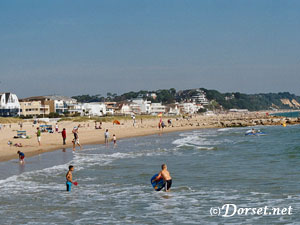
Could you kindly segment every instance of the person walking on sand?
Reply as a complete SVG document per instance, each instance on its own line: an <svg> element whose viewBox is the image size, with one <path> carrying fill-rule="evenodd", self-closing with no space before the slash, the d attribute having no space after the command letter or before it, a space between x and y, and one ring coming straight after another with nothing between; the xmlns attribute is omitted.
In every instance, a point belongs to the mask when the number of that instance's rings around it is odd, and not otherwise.
<svg viewBox="0 0 300 225"><path fill-rule="evenodd" d="M74 172L74 168L71 164L69 167L69 169L66 175L66 191L70 192L71 191L71 187L73 183L72 174L73 170ZM76 186L75 182L74 183Z"/></svg>
<svg viewBox="0 0 300 225"><path fill-rule="evenodd" d="M17 153L19 156L19 161L20 163L24 163L25 154L23 152L19 151Z"/></svg>
<svg viewBox="0 0 300 225"><path fill-rule="evenodd" d="M58 123L56 123L55 128L56 132L58 132L59 128Z"/></svg>
<svg viewBox="0 0 300 225"><path fill-rule="evenodd" d="M66 130L64 127L62 131L63 145L66 145Z"/></svg>
<svg viewBox="0 0 300 225"><path fill-rule="evenodd" d="M38 126L36 134L37 136L37 140L39 144L40 147L41 145L41 132L39 128Z"/></svg>
<svg viewBox="0 0 300 225"><path fill-rule="evenodd" d="M75 127L74 128L72 131L73 135L74 133L73 146L73 151L77 150L75 149L76 147L76 143L80 148L81 150L82 146L80 144L78 134L78 129L79 128Z"/></svg>
<svg viewBox="0 0 300 225"><path fill-rule="evenodd" d="M109 141L109 133L107 128L104 134L105 142L105 143L108 147Z"/></svg>
<svg viewBox="0 0 300 225"><path fill-rule="evenodd" d="M167 166L166 164L162 164L161 169L162 167L162 169L158 175L153 181L156 181L161 179L162 177L165 183L165 190L167 193L170 189L172 185L172 179L168 170L167 171Z"/></svg>

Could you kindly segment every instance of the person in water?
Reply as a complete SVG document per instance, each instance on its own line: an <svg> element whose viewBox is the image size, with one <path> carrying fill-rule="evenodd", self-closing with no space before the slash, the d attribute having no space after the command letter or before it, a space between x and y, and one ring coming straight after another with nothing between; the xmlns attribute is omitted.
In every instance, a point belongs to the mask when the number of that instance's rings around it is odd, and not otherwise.
<svg viewBox="0 0 300 225"><path fill-rule="evenodd" d="M107 128L104 134L105 142L106 146L108 146L109 142L109 133Z"/></svg>
<svg viewBox="0 0 300 225"><path fill-rule="evenodd" d="M113 134L113 141L115 147L117 143L117 139L115 134Z"/></svg>
<svg viewBox="0 0 300 225"><path fill-rule="evenodd" d="M20 163L24 163L25 154L23 152L19 151L16 153L19 155L19 159Z"/></svg>
<svg viewBox="0 0 300 225"><path fill-rule="evenodd" d="M165 183L165 190L167 193L170 189L172 185L172 179L168 170L167 171L167 166L166 164L162 164L161 169L162 167L162 169L158 175L153 181L157 181L161 179L162 177Z"/></svg>
<svg viewBox="0 0 300 225"><path fill-rule="evenodd" d="M257 133L257 132L253 127L252 130L251 130L253 134Z"/></svg>
<svg viewBox="0 0 300 225"><path fill-rule="evenodd" d="M71 187L73 183L72 180L72 173L74 170L74 168L71 164L69 167L69 170L66 175L66 190L70 192L71 191Z"/></svg>
<svg viewBox="0 0 300 225"><path fill-rule="evenodd" d="M77 150L76 149L76 143L80 148L81 150L82 148L82 147L79 141L78 130L79 127L74 127L74 129L72 131L73 135L74 133L74 138L72 142L73 144L73 151Z"/></svg>

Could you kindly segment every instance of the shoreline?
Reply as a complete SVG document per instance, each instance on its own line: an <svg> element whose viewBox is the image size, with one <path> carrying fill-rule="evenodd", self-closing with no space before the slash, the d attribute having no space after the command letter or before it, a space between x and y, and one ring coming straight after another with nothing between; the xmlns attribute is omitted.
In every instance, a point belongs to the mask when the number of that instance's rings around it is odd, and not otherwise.
<svg viewBox="0 0 300 225"><path fill-rule="evenodd" d="M217 128L222 128L220 127L212 127L209 126L205 127L183 127L178 129L178 128L170 130L165 130L161 132L157 130L158 129L145 131L139 134L119 136L118 141L124 139L132 138L137 137L141 137L155 135L161 135L169 133L192 130L204 129ZM61 145L57 144L57 146L53 146L53 147L49 146L45 147L41 146L37 149L22 152L26 153L26 158L34 157L34 156L45 153L50 152L52 152L64 149L68 149L68 148L72 149L73 145L69 143L65 145ZM82 144L82 149L79 149L78 145L77 147L76 145L76 151L79 151L84 150L84 146L87 145L98 145L105 144L104 139L103 140L93 141L80 141L81 146ZM14 159L18 159L17 154L13 155L10 155L0 156L0 163L2 162L6 162ZM21 148L15 148L16 151L23 149ZM110 145L113 145L112 141L110 141ZM11 147L9 148L13 148L15 147Z"/></svg>
<svg viewBox="0 0 300 225"><path fill-rule="evenodd" d="M159 118L144 119L141 121L137 121L136 126L134 127L131 120L120 121L122 125L114 125L110 122L103 122L102 129L95 129L93 121L82 123L80 123L79 134L80 142L84 150L84 145L104 144L104 131L108 128L110 135L110 140L115 133L118 140L128 138L129 138L176 132L192 130L215 128L246 127L266 125L299 124L300 122L300 118L292 118L276 117L268 115L267 112L253 112L244 114L240 113L223 114L211 116L205 116L199 115L186 119L181 118L176 120L172 117L172 126L164 128L162 133L158 128ZM58 123L60 132L65 127L67 131L67 144L62 146L62 140L61 133L42 133L41 146L38 146L35 134L36 129L39 124L35 125L28 121L23 124L22 129L26 131L31 138L29 139L12 139L12 137L16 135L16 131L20 129L18 124L12 124L10 128L6 126L0 130L0 162L3 162L18 158L17 151L19 150L25 153L26 157L32 157L44 153L70 148L72 148L72 130L74 126L79 126L78 122L64 121ZM8 146L7 141L13 141L13 143L21 143L23 147ZM167 126L167 117L163 118ZM48 123L55 127L55 123ZM78 146L75 151L80 151Z"/></svg>

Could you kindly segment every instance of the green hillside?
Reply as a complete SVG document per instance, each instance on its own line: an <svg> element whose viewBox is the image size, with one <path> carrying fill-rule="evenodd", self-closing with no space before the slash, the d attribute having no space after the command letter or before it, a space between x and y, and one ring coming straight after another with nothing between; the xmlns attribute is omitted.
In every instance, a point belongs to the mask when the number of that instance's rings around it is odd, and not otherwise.
<svg viewBox="0 0 300 225"><path fill-rule="evenodd" d="M199 88L206 93L206 96L210 103L214 105L214 108L233 109L247 109L250 111L264 110L271 109L294 109L299 108L300 105L296 105L300 102L300 97L295 95L288 92L272 93L250 94L245 94L237 92L229 93L221 93L216 90L210 90L203 88ZM118 102L123 101L127 101L139 97L150 100L153 102L161 102L164 104L168 104L176 102L181 102L190 101L192 97L197 93L197 89L192 89L177 91L173 88L169 89L165 89L153 91L149 91L143 90L136 92L130 92L119 95L115 94L107 93L107 97L101 97L100 95L96 95L92 96L88 95L72 96L80 102L107 101L114 101ZM150 97L149 93L156 93L156 98ZM283 104L284 101L287 104Z"/></svg>

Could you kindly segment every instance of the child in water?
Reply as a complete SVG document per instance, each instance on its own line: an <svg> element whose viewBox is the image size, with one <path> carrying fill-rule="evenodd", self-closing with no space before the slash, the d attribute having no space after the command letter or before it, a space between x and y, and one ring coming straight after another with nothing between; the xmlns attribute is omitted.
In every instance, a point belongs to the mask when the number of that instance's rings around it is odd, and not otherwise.
<svg viewBox="0 0 300 225"><path fill-rule="evenodd" d="M20 163L24 163L25 154L23 152L19 151L16 153L19 155L19 159Z"/></svg>
<svg viewBox="0 0 300 225"><path fill-rule="evenodd" d="M117 135L113 134L113 142L116 147L117 141L116 136Z"/></svg>
<svg viewBox="0 0 300 225"><path fill-rule="evenodd" d="M69 167L69 170L66 175L66 190L70 192L71 191L71 187L73 183L72 180L72 173L74 170L74 168L71 164Z"/></svg>

